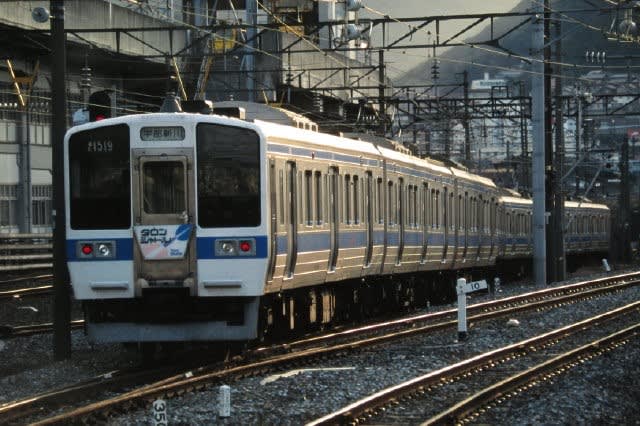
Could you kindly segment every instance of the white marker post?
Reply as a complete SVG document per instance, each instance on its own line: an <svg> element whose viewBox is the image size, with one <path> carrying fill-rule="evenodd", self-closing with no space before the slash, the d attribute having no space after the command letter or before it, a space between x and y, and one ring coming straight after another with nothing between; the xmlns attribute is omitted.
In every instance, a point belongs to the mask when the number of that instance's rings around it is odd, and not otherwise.
<svg viewBox="0 0 640 426"><path fill-rule="evenodd" d="M230 399L230 387L227 385L221 385L219 388L218 411L219 417L230 417L231 404Z"/></svg>
<svg viewBox="0 0 640 426"><path fill-rule="evenodd" d="M456 288L458 297L458 341L465 341L468 337L467 329L466 306L466 294L468 293L487 288L486 280L476 281L467 283L465 278L458 279Z"/></svg>
<svg viewBox="0 0 640 426"><path fill-rule="evenodd" d="M168 426L167 408L166 403L163 399L159 399L154 401L152 406L153 410L152 412L153 422L153 426Z"/></svg>

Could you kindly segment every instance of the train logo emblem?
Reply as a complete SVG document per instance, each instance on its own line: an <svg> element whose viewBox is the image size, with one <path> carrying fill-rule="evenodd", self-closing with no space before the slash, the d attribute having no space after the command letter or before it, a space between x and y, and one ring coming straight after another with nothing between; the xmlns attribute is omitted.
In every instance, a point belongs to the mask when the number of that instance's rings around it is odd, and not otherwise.
<svg viewBox="0 0 640 426"><path fill-rule="evenodd" d="M177 259L184 258L192 229L192 224L183 224L179 225L166 225L138 226L134 227L135 234L141 251L145 259L154 259L158 260L165 259Z"/></svg>

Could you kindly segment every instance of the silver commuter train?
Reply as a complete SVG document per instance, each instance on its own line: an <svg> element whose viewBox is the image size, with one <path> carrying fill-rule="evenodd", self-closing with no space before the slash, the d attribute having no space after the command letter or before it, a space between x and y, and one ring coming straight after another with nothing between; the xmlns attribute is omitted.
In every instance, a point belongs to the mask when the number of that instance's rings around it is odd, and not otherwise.
<svg viewBox="0 0 640 426"><path fill-rule="evenodd" d="M336 296L351 280L375 285L381 277L420 276L432 273L459 273L493 267L499 259L531 257L531 201L506 193L488 179L430 160L420 159L398 150L397 145L354 140L257 120L250 122L223 116L181 113L161 113L120 117L74 127L65 136L65 162L67 259L75 298L83 301L88 339L99 342L242 341L254 339L266 327L291 327L293 322L329 322L338 308ZM572 220L568 248L576 252L607 251L609 212L605 205L567 205L567 217ZM349 305L371 303L351 295Z"/></svg>

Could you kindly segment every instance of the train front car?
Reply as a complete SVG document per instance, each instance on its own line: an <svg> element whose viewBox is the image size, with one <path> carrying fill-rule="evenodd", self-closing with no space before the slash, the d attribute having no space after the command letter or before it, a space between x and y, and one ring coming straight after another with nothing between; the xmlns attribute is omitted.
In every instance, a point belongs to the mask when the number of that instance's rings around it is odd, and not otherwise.
<svg viewBox="0 0 640 426"><path fill-rule="evenodd" d="M67 207L67 259L75 298L83 301L88 338L96 342L141 342L247 340L256 337L260 296L264 291L268 252L265 187L265 154L263 138L252 124L229 118L186 114L153 114L117 118L72 128L65 138L65 176Z"/></svg>

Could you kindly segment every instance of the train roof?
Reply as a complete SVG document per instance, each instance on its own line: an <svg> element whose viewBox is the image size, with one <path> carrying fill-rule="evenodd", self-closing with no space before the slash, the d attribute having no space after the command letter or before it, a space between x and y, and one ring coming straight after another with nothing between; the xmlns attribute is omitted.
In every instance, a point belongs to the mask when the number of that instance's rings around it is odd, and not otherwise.
<svg viewBox="0 0 640 426"><path fill-rule="evenodd" d="M599 204L590 202L574 201L566 201L565 203L565 207L573 208L594 209L606 211L610 211L609 207L603 204Z"/></svg>
<svg viewBox="0 0 640 426"><path fill-rule="evenodd" d="M383 154L385 158L392 160L414 165L418 167L422 167L427 169L436 174L451 176L452 174L449 168L414 156L405 154L395 150L380 146L378 146L379 151Z"/></svg>
<svg viewBox="0 0 640 426"><path fill-rule="evenodd" d="M468 172L468 171L452 167L451 170L454 175L458 177L461 177L470 181L477 182L482 184L493 188L497 188L494 182L489 178L488 178Z"/></svg>
<svg viewBox="0 0 640 426"><path fill-rule="evenodd" d="M255 119L253 123L263 132L265 136L273 138L279 138L302 141L311 144L333 149L347 151L355 151L362 154L362 153L376 156L380 156L380 153L373 143L353 139L349 139L327 134L269 122Z"/></svg>
<svg viewBox="0 0 640 426"><path fill-rule="evenodd" d="M533 200L525 198L513 196L502 196L499 198L500 202L511 204L516 204L525 206L529 206L533 205Z"/></svg>

